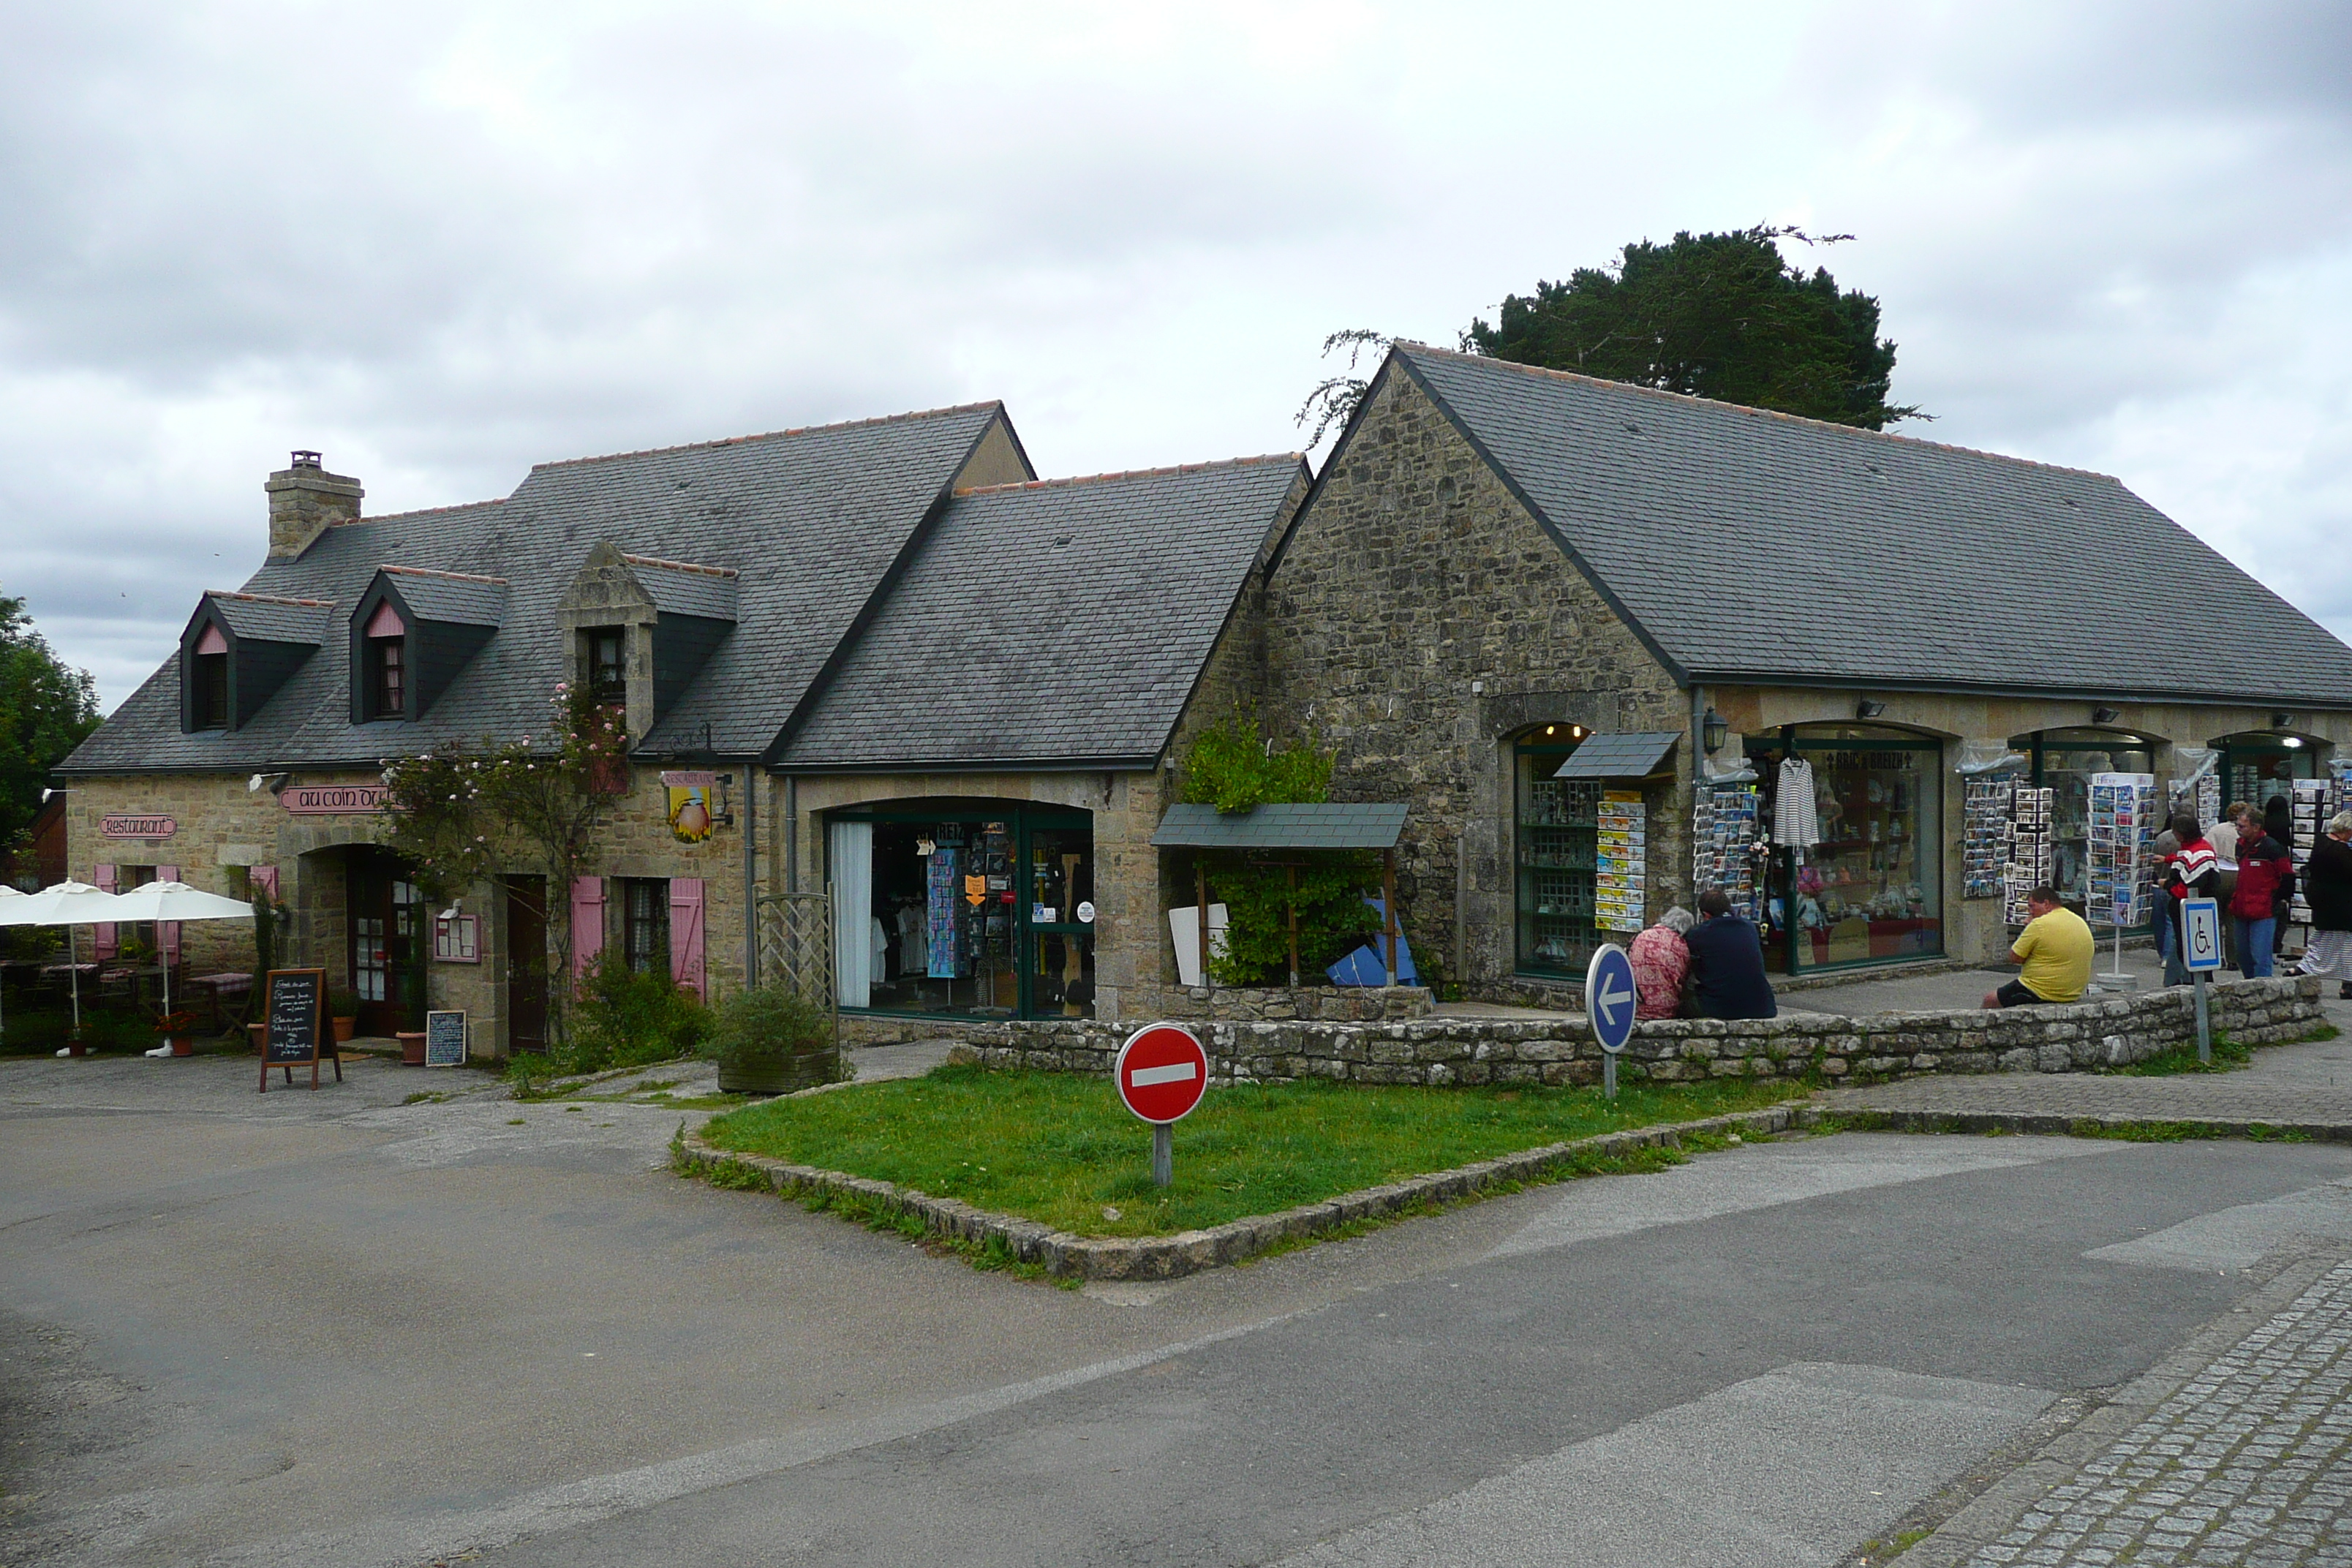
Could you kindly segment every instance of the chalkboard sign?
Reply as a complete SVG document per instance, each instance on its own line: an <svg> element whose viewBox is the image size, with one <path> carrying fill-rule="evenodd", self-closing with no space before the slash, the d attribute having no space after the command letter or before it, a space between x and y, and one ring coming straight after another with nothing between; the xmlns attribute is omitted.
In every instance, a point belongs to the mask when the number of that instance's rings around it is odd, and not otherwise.
<svg viewBox="0 0 2352 1568"><path fill-rule="evenodd" d="M454 1067L462 1065L467 1058L467 1015L462 1010L427 1011L425 1021L425 1064L428 1067Z"/></svg>
<svg viewBox="0 0 2352 1568"><path fill-rule="evenodd" d="M268 1071L273 1066L284 1068L288 1084L293 1083L292 1066L306 1063L311 1066L311 1088L318 1088L325 1022L326 973L323 969L273 970L266 976L265 1033L259 1091L267 1091ZM333 1057L338 1081L341 1078L340 1054L329 1044L322 1047Z"/></svg>

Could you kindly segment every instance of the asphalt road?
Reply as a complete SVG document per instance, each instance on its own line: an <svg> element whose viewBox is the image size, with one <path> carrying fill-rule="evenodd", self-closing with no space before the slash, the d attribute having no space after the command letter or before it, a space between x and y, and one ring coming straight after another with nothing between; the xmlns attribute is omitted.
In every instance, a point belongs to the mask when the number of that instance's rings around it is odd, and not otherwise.
<svg viewBox="0 0 2352 1568"><path fill-rule="evenodd" d="M657 1168L677 1112L467 1101L400 1107L422 1074L368 1063L340 1089L257 1097L238 1063L7 1061L0 1079L0 1562L415 1565L471 1551L484 1563L1832 1563L2034 1423L2060 1394L2121 1384L2248 1290L2263 1257L2295 1236L2351 1234L2352 1153L2327 1146L1846 1135L1747 1146L1664 1173L1550 1187L1174 1285L1070 1292L992 1276L774 1200L681 1183Z"/></svg>

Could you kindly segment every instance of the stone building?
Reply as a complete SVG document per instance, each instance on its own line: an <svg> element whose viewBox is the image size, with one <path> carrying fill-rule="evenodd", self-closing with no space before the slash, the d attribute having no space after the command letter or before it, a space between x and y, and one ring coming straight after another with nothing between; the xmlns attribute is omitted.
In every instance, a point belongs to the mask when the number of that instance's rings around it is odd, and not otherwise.
<svg viewBox="0 0 2352 1568"><path fill-rule="evenodd" d="M845 1006L922 1016L1086 1016L1150 1005L1161 982L1158 868L1149 843L1186 715L1232 701L1233 670L1255 643L1228 634L1308 478L1297 455L1040 483L1002 406L992 404L537 467L509 497L469 506L367 518L361 486L303 451L270 479L268 557L242 588L203 595L173 656L64 765L71 874L118 889L170 877L238 898L265 884L292 910L289 956L359 994L363 1034L414 1028L425 1006L466 1009L478 1054L535 1047L546 1039L550 970L567 926L576 965L609 949L708 995L744 983L754 900L830 887ZM388 845L380 773L387 757L543 734L559 682L583 682L625 718L632 753L592 875L551 889L541 867L520 864L435 910ZM250 968L248 930L233 922L98 935L101 957L136 939L199 972Z"/></svg>
<svg viewBox="0 0 2352 1568"><path fill-rule="evenodd" d="M1570 999L1594 942L1640 925L1709 882L1744 883L1784 973L1917 960L1997 961L2009 940L2011 863L2082 900L2105 883L2090 787L2094 779L2196 780L2206 802L2322 789L2352 737L2352 650L2108 477L1443 351L1400 344L1385 362L1268 565L1257 641L1270 713L1338 748L1337 795L1410 804L1400 902L1416 949L1477 995L1543 1002ZM1760 858L1741 822L1769 825L1790 758L1811 772L1810 821ZM2019 827L2020 798L2052 819ZM1986 806L2005 784L2001 822Z"/></svg>
<svg viewBox="0 0 2352 1568"><path fill-rule="evenodd" d="M744 982L761 898L829 890L840 1002L880 1029L1022 1017L1118 1019L1305 1005L1297 998L1190 994L1181 986L1169 914L1195 901L1188 852L1152 847L1193 731L1242 708L1336 750L1339 800L1405 804L1397 904L1422 972L1479 997L1571 1005L1591 947L1719 884L1749 903L1786 974L1999 956L2026 879L2055 881L2106 927L2141 920L2139 868L2114 858L2179 787L2200 802L2329 791L2352 737L2352 651L2106 477L1439 351L1400 345L1386 361L1318 477L1295 455L1043 482L997 404L541 466L502 500L368 519L360 485L304 453L269 480L269 555L243 588L203 595L172 658L64 765L71 874L117 888L166 875L238 896L261 880L295 911L295 955L362 994L368 1029L409 1027L424 1005L467 1009L477 1050L498 1054L542 1041L552 954L612 950L709 994ZM434 910L385 846L379 773L389 755L531 735L564 680L584 682L626 722L631 767L593 874L561 889L521 864ZM201 971L250 963L240 928L141 933Z"/></svg>

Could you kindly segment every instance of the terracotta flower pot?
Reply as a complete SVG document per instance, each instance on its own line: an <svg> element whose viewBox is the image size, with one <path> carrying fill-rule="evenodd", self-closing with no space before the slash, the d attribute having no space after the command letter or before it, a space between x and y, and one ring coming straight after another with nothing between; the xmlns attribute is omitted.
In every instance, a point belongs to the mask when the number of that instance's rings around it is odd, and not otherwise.
<svg viewBox="0 0 2352 1568"><path fill-rule="evenodd" d="M333 1039L338 1044L348 1043L355 1034L356 1021L355 1016L334 1016L331 1020Z"/></svg>
<svg viewBox="0 0 2352 1568"><path fill-rule="evenodd" d="M176 1058L191 1057L194 1053L194 1043L192 1038L187 1037L173 1037L169 1042L172 1047L172 1055Z"/></svg>
<svg viewBox="0 0 2352 1568"><path fill-rule="evenodd" d="M425 1065L426 1036L420 1032L400 1032L397 1037L401 1048L401 1059L404 1066L421 1067Z"/></svg>

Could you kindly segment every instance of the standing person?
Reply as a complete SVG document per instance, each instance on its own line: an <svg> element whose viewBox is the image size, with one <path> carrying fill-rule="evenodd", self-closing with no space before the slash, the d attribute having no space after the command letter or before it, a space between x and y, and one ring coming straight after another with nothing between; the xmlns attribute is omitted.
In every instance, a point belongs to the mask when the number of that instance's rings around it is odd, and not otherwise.
<svg viewBox="0 0 2352 1568"><path fill-rule="evenodd" d="M2170 981L2179 935L2177 922L2168 917L2171 906L2164 891L2171 863L2178 856L2182 845L2169 820L2156 837L2152 846L2149 877L2157 890L2152 905L2152 924L2157 955L2164 966L2168 984ZM2176 799L2173 808L2176 818L2181 806Z"/></svg>
<svg viewBox="0 0 2352 1568"><path fill-rule="evenodd" d="M2165 984L2168 986L2188 984L2190 978L2181 949L2183 939L2180 927L2183 901L2190 897L2211 898L2218 878L2213 851L2194 815L2184 813L2175 817L2170 829L2181 847L2164 869L2162 886L2166 900L2159 907L2175 934L2171 951L2165 957Z"/></svg>
<svg viewBox="0 0 2352 1568"><path fill-rule="evenodd" d="M2326 823L2325 835L2316 841L2305 868L2305 897L2312 910L2310 939L2300 967L2301 973L2338 978L2340 997L2352 1001L2352 811L2339 812Z"/></svg>
<svg viewBox="0 0 2352 1568"><path fill-rule="evenodd" d="M1733 911L1729 898L1719 889L1711 889L1700 897L1700 911L1706 918L1685 937L1695 989L1695 1006L1697 1016L1719 1019L1768 1018L1777 1016L1777 999L1766 976L1760 936L1753 923Z"/></svg>
<svg viewBox="0 0 2352 1568"><path fill-rule="evenodd" d="M2264 831L2292 853L2293 837L2291 804L2287 795L2273 795L2265 804L2263 809ZM2288 922L2282 920L2275 923L2273 941L2273 956L2283 952Z"/></svg>
<svg viewBox="0 0 2352 1568"><path fill-rule="evenodd" d="M1636 935L1628 950L1638 992L1636 1019L1673 1019L1680 1015L1683 988L1690 968L1690 957L1685 938L1696 922L1690 911L1677 906L1669 908L1655 924Z"/></svg>
<svg viewBox="0 0 2352 1568"><path fill-rule="evenodd" d="M2039 1005L2063 1005L2079 1001L2088 987L2095 947L2091 928L2082 917L2064 908L2055 889L2046 885L2032 889L2027 900L2031 918L2011 950L2011 959L2023 966L2020 976L1983 997L1984 1009Z"/></svg>
<svg viewBox="0 0 2352 1568"><path fill-rule="evenodd" d="M2236 841L2239 868L2228 898L2239 970L2248 978L2269 978L2274 974L2273 935L2277 920L2291 904L2294 884L2294 868L2289 850L2266 832L2262 817L2248 805L2241 807L2242 829Z"/></svg>
<svg viewBox="0 0 2352 1568"><path fill-rule="evenodd" d="M2240 823L2252 809L2248 802L2232 802L2226 806L2221 821L2209 831L2208 839L2215 852L2219 877L2215 896L2221 900L2225 912L2231 910L2239 873ZM2235 946L2235 918L2224 922L2224 965L2242 966L2242 957Z"/></svg>

